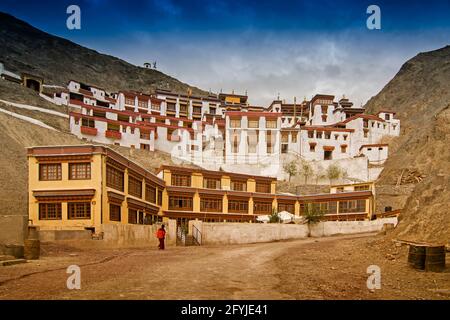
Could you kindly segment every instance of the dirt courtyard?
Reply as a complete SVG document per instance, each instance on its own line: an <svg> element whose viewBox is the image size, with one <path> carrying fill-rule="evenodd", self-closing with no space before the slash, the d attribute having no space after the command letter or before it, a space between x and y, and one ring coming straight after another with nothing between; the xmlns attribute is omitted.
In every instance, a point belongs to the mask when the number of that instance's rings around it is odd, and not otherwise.
<svg viewBox="0 0 450 320"><path fill-rule="evenodd" d="M155 248L109 249L96 250L75 248L67 244L46 243L41 246L43 254L40 260L12 266L0 267L0 299L445 299L450 300L450 272L447 259L447 270L442 273L431 273L416 271L406 266L407 246L399 246L378 236L366 234L246 245L186 247L168 247L163 253ZM66 272L67 267L74 264L81 267L81 290L67 290L66 281L69 276ZM370 291L367 287L367 268L370 264L381 267L381 289Z"/></svg>

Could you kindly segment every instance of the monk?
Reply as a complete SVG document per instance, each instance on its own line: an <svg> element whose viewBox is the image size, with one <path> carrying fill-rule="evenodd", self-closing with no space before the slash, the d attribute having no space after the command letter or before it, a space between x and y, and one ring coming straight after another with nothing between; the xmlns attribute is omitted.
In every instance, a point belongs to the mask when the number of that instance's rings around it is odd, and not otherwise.
<svg viewBox="0 0 450 320"><path fill-rule="evenodd" d="M158 238L159 242L159 247L158 245L159 250L163 250L165 249L165 245L164 243L165 239L165 235L166 233L164 224L157 230L156 237Z"/></svg>

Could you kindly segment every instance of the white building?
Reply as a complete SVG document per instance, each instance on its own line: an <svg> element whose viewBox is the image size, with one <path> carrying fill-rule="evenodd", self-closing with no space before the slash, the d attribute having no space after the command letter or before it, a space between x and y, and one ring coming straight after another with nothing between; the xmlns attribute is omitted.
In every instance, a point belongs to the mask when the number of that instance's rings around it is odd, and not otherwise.
<svg viewBox="0 0 450 320"><path fill-rule="evenodd" d="M355 107L348 99L343 98L336 102L333 95L316 94L309 102L305 99L299 103L286 103L277 98L268 108L248 105L248 95L228 94L222 93L203 97L175 93L165 90L157 90L155 95L126 91L115 93L108 93L103 89L70 80L67 91L61 92L60 100L68 99L68 106L77 107L80 111L70 113L70 131L81 138L88 140L140 149L164 151L179 159L191 162L205 168L217 170L225 167L229 171L258 170L265 166L270 166L272 170L264 171L269 175L275 175L281 171L284 155L308 161L349 160L366 156L368 163L381 164L388 158L388 145L381 140L386 136L398 136L400 132L400 120L396 119L394 112L382 111L375 115L364 114L364 109Z"/></svg>

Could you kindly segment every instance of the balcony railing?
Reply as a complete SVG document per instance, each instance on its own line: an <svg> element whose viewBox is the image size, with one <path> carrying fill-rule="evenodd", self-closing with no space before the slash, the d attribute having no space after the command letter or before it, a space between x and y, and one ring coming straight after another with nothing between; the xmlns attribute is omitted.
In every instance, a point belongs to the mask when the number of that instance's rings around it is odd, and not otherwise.
<svg viewBox="0 0 450 320"><path fill-rule="evenodd" d="M105 132L105 136L108 138L121 139L121 133L118 131L110 130L106 130Z"/></svg>
<svg viewBox="0 0 450 320"><path fill-rule="evenodd" d="M97 128L88 127L84 126L81 126L81 133L84 134L89 135L96 136L98 132Z"/></svg>

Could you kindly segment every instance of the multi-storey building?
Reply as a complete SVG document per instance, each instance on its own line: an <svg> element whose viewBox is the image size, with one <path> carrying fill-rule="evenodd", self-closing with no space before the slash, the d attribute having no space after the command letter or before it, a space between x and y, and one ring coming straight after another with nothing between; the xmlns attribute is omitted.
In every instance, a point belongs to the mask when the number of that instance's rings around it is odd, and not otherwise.
<svg viewBox="0 0 450 320"><path fill-rule="evenodd" d="M398 136L400 132L400 120L396 119L394 112L382 111L375 115L365 114L363 108L354 107L352 102L344 97L338 101L331 95L317 94L309 102L305 99L299 103L286 103L277 98L267 108L249 105L247 95L229 94L221 93L217 95L210 94L204 97L175 93L165 90L157 90L155 95L121 91L112 95L99 88L70 80L67 92L61 92L58 102L66 100L69 106L77 107L79 111L70 114L70 130L82 139L140 149L164 151L177 158L191 162L207 169L224 169L243 173L252 170L250 166L261 165L269 165L272 169L257 172L275 176L280 174L285 154L309 161L321 161L351 159L356 157L365 156L369 163L381 164L388 158L388 146L382 139L386 136Z"/></svg>
<svg viewBox="0 0 450 320"><path fill-rule="evenodd" d="M358 186L351 190L337 185L330 194L306 195L280 194L276 192L276 178L173 166L162 166L156 175L107 147L92 145L80 145L78 146L53 146L28 148L28 161L29 175L28 179L29 217L33 224L45 229L61 230L82 229L101 231L103 224L147 224L165 219L175 219L181 224L193 219L220 222L255 222L257 216L286 211L296 215L302 215L307 205L311 204L324 212L326 220L359 220L370 219L373 214L374 192L370 186Z"/></svg>

